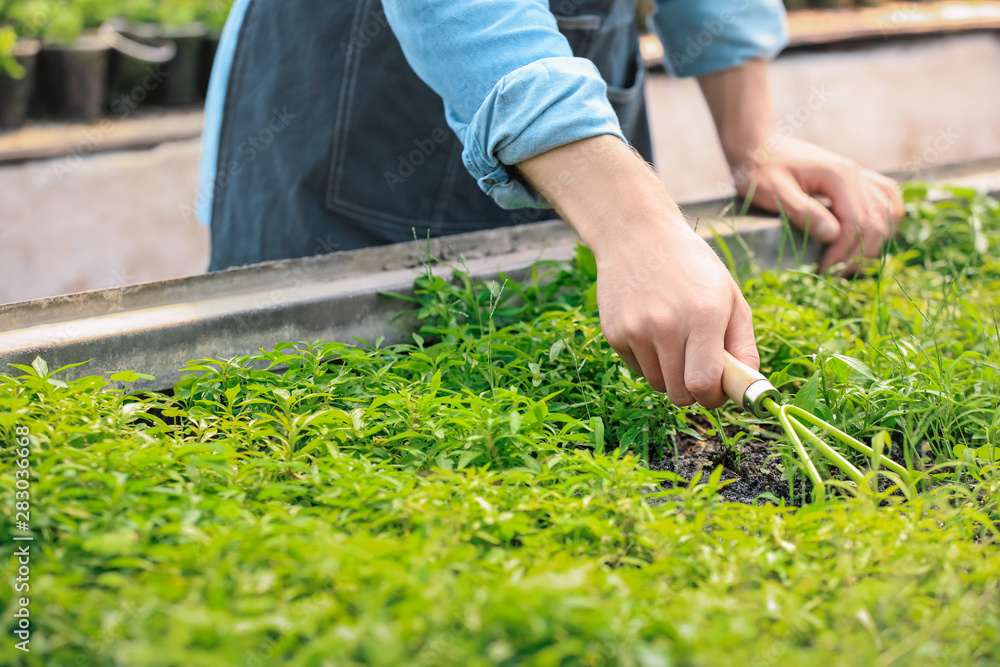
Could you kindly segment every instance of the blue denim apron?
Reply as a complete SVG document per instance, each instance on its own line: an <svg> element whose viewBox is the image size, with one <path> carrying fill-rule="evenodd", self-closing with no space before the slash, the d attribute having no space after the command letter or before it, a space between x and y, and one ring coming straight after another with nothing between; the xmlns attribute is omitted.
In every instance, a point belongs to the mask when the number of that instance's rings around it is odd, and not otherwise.
<svg viewBox="0 0 1000 667"><path fill-rule="evenodd" d="M290 258L531 222L552 217L551 211L502 209L481 191L461 162L462 145L446 123L441 99L413 73L386 21L380 0L251 0L241 31L225 102L212 216L211 270L277 259ZM551 0L551 8L575 55L592 59L608 84L608 97L620 119L624 135L648 161L652 158L644 95L645 73L633 19L635 0Z"/></svg>

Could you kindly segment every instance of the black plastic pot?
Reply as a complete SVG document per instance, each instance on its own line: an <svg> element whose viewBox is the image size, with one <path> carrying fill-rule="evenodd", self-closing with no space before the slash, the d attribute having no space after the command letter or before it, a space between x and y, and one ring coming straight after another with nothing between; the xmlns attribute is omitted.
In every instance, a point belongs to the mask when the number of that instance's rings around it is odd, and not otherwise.
<svg viewBox="0 0 1000 667"><path fill-rule="evenodd" d="M39 42L32 40L23 40L16 44L12 55L15 59L24 69L24 76L17 80L0 71L0 130L8 130L17 128L23 125L28 115L31 98L34 89L37 60L37 56L40 46Z"/></svg>
<svg viewBox="0 0 1000 667"><path fill-rule="evenodd" d="M202 44L200 69L199 78L199 91L201 98L205 98L208 90L211 73L221 37L221 31L210 31L206 35Z"/></svg>
<svg viewBox="0 0 1000 667"><path fill-rule="evenodd" d="M114 115L126 115L149 99L156 97L156 90L166 82L164 66L176 56L176 44L171 40L162 36L162 31L159 26L148 24L134 24L118 19L103 24L99 33L111 49L107 77L107 106Z"/></svg>
<svg viewBox="0 0 1000 667"><path fill-rule="evenodd" d="M165 78L162 84L156 89L151 97L158 104L165 106L185 106L197 104L201 101L200 86L200 70L202 55L202 45L205 35L204 24L197 23L165 31L164 36L176 43L176 55L172 60L164 64L162 68Z"/></svg>
<svg viewBox="0 0 1000 667"><path fill-rule="evenodd" d="M52 114L58 117L70 119L92 119L101 115L104 101L105 81L109 52L109 48L98 35L84 35L71 45L45 45L38 53L38 75L36 92L37 110L44 114Z"/></svg>

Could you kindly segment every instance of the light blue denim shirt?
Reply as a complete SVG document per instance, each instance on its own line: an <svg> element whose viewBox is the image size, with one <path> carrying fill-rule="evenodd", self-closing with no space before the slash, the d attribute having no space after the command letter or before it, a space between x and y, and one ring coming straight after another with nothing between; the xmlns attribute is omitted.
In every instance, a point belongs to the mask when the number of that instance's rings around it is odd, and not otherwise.
<svg viewBox="0 0 1000 667"><path fill-rule="evenodd" d="M442 97L448 124L463 142L463 162L483 190L504 208L547 205L508 172L508 166L577 140L608 133L623 139L618 120L606 96L606 85L591 61L574 57L545 0L383 0L386 16L413 70ZM659 0L653 22L664 46L666 67L675 76L696 76L742 64L753 58L774 56L788 41L782 0ZM241 25L251 0L236 0L221 39L207 97L198 199L198 219L209 225L225 98Z"/></svg>

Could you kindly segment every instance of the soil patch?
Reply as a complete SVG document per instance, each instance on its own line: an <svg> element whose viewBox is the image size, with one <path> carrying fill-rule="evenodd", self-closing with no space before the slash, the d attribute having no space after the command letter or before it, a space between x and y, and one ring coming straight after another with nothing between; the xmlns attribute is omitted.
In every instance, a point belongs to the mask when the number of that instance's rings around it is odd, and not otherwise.
<svg viewBox="0 0 1000 667"><path fill-rule="evenodd" d="M794 497L790 496L787 481L782 478L781 461L773 445L762 442L746 442L741 444L741 452L737 453L718 440L709 439L679 438L675 458L672 444L663 445L665 457L658 461L650 461L649 469L671 471L688 480L701 471L704 480L719 466L723 467L722 480L735 480L721 489L719 493L729 501L747 504L759 504L773 501L759 497L768 492L778 498L784 498L787 504L801 504L808 490L804 488L807 482L799 476L795 481Z"/></svg>

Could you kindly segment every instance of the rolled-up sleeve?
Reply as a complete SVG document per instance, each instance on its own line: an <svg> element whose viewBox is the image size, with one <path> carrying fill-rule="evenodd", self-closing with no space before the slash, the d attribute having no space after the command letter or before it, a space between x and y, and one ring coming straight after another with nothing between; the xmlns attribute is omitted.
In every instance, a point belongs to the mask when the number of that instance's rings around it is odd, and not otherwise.
<svg viewBox="0 0 1000 667"><path fill-rule="evenodd" d="M665 65L672 74L682 77L697 76L740 65L754 58L773 58L788 44L788 36L786 14L781 0L658 0L657 9L653 19L658 35L663 43Z"/></svg>
<svg viewBox="0 0 1000 667"><path fill-rule="evenodd" d="M592 61L574 57L545 0L421 0L384 0L385 14L413 70L443 98L447 121L463 143L463 162L483 190L504 208L549 205L509 167L560 146L597 135L612 134L624 140L617 117L607 98L606 85Z"/></svg>

